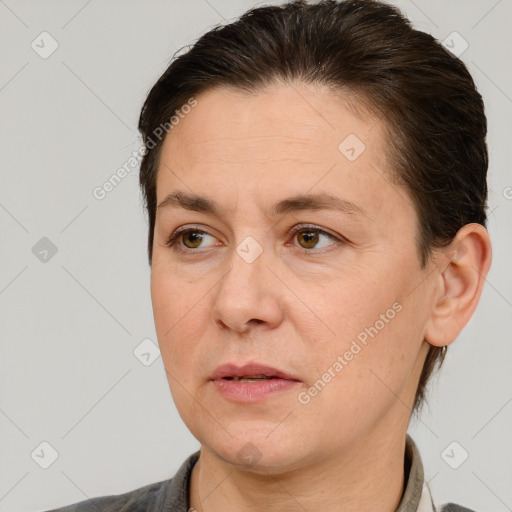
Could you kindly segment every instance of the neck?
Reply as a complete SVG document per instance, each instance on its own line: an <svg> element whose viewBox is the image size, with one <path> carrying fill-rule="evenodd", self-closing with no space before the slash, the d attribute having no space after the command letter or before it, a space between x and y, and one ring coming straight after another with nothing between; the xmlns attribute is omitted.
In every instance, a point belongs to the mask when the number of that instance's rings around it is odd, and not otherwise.
<svg viewBox="0 0 512 512"><path fill-rule="evenodd" d="M405 433L401 431L391 438L384 436L375 436L363 438L336 457L323 458L321 462L287 472L253 472L249 469L241 470L219 458L211 451L202 446L200 458L192 470L190 486L190 506L199 512L224 511L250 512L263 510L284 512L302 510L321 510L325 512L371 512L395 512L403 495L404 485L404 467Z"/></svg>

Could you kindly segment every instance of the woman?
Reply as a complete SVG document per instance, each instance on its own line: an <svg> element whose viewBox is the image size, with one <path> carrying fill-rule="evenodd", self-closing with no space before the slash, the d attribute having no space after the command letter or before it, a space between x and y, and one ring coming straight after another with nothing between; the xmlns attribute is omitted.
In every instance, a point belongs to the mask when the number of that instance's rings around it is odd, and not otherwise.
<svg viewBox="0 0 512 512"><path fill-rule="evenodd" d="M415 30L395 7L367 0L340 2L298 3L252 9L234 23L211 30L171 64L148 94L138 123L146 149L139 174L149 219L148 249L155 326L171 392L183 421L201 444L172 478L117 496L105 496L58 510L63 511L235 511L272 510L417 512L436 511L417 448L407 430L412 413L420 410L429 376L475 311L491 261L491 246L486 228L487 167L486 124L483 102L464 64L428 34ZM450 503L437 511L469 510Z"/></svg>

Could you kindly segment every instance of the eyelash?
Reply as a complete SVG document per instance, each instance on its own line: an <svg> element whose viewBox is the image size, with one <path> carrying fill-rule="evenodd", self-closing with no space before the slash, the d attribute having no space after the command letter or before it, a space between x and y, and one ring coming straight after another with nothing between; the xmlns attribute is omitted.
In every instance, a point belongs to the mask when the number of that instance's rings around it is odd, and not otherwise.
<svg viewBox="0 0 512 512"><path fill-rule="evenodd" d="M198 234L212 235L205 231L197 228L192 228L188 228L178 229L169 236L166 242L166 245L176 251L182 253L186 253L199 252L199 249L195 249L185 248L177 243L181 240L181 236L191 232ZM306 232L310 234L320 234L325 235L334 241L334 245L345 245L350 242L343 237L339 238L332 234L318 227L310 225L299 225L290 230L290 236L295 237L295 235L301 232ZM293 246L300 252L311 254L315 254L319 250L300 248L302 247Z"/></svg>

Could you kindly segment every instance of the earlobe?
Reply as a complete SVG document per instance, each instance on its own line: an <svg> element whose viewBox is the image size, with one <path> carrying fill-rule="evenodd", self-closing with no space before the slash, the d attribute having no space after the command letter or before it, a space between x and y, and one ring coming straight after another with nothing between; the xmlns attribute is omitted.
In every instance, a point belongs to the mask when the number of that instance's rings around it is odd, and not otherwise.
<svg viewBox="0 0 512 512"><path fill-rule="evenodd" d="M425 338L428 343L434 346L446 346L453 342L470 319L477 307L490 266L492 257L492 249L489 234L483 225L472 223L464 226L460 229L450 245L444 249L440 250L438 261L438 276L439 282L438 291L425 332Z"/></svg>

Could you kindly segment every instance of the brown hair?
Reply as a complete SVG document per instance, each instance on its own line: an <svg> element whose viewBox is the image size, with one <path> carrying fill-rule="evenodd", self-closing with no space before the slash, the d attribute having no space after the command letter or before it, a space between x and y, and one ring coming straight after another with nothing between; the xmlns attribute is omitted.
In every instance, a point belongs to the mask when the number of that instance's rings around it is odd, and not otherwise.
<svg viewBox="0 0 512 512"><path fill-rule="evenodd" d="M362 107L385 121L391 177L408 191L418 215L417 247L423 269L434 249L447 246L461 227L468 223L486 224L487 174L488 160L486 138L487 125L483 102L465 65L430 35L415 29L396 7L374 0L321 1L313 4L300 0L277 6L267 6L251 9L235 22L213 28L183 54L176 57L151 89L140 113L139 128L147 149L141 163L140 182L149 220L148 257L151 265L156 206L156 176L163 137L154 138L162 126L170 128L169 119L194 97L215 87L227 86L250 94L274 83L300 80L306 83L327 85L344 97L356 97L355 108ZM413 410L417 412L425 398L426 383L437 365L441 367L447 348L430 346L417 389Z"/></svg>

